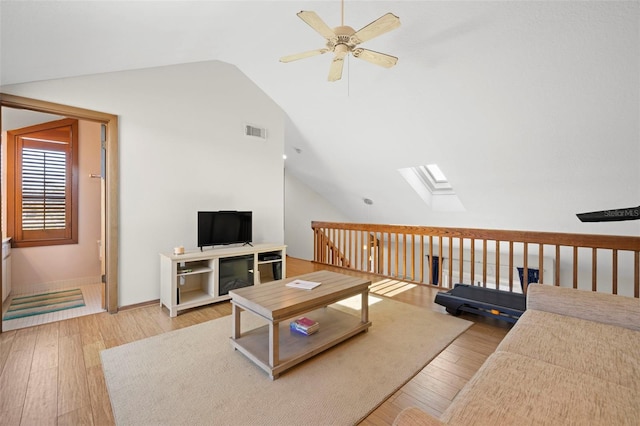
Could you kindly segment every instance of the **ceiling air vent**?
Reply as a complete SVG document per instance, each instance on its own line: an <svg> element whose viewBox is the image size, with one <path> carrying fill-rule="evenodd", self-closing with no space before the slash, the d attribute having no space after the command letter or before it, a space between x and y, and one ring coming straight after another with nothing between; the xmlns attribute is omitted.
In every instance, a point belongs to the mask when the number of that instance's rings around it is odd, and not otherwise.
<svg viewBox="0 0 640 426"><path fill-rule="evenodd" d="M252 125L246 124L245 125L245 134L246 136L257 137L262 139L266 139L267 137L267 132L265 128L260 128Z"/></svg>

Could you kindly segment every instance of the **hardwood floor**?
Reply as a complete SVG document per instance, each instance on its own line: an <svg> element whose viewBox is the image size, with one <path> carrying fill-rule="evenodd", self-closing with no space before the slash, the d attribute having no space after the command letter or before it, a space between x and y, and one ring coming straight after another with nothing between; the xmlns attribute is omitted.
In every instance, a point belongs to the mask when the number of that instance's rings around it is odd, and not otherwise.
<svg viewBox="0 0 640 426"><path fill-rule="evenodd" d="M173 319L155 303L133 309L125 309L114 315L102 313L0 333L0 425L62 425L66 424L113 425L114 421L99 356L101 350L225 316L232 312L228 301L184 312ZM426 367L365 419L361 425L389 425L403 408L415 405L438 417L511 328L509 324L487 318L468 315L463 318L473 321L474 325L458 338ZM372 277L372 292L444 313L444 308L434 304L435 289ZM327 268L294 258L287 258L287 277ZM357 275L361 273L334 269L339 272Z"/></svg>

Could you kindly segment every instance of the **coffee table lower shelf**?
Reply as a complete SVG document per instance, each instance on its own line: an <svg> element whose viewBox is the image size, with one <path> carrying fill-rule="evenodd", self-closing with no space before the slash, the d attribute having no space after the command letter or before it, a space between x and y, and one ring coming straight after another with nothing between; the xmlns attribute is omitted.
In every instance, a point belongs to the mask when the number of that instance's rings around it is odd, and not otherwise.
<svg viewBox="0 0 640 426"><path fill-rule="evenodd" d="M235 339L231 338L231 343L233 347L241 352L269 374L273 378L277 378L280 373L357 334L366 331L371 325L370 321L362 322L360 317L329 307L325 307L303 314L321 324L319 330L313 334L308 336L289 330L289 323L293 318L279 323L279 351L278 358L279 362L272 367L269 363L269 324L243 333L240 337Z"/></svg>

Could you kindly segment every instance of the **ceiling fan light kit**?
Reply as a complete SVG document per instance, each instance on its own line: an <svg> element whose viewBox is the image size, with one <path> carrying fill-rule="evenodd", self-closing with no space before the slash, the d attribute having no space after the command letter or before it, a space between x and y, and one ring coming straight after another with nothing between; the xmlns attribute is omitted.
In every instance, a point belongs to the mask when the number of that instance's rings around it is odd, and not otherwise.
<svg viewBox="0 0 640 426"><path fill-rule="evenodd" d="M391 13L386 14L357 31L351 27L344 25L344 16L342 16L342 25L331 29L314 11L301 11L297 15L317 32L326 39L326 48L318 49L281 57L280 61L285 63L323 54L330 51L334 53L334 57L330 66L328 81L336 81L341 79L344 62L344 58L350 53L354 57L382 67L389 68L397 64L398 58L390 55L362 48L357 46L362 43L399 27L401 22L398 17Z"/></svg>

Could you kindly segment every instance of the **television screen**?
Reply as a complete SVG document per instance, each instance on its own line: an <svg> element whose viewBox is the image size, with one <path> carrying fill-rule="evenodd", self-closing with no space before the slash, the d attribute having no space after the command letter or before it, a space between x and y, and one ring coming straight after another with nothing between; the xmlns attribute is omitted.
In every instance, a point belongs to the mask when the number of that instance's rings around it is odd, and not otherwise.
<svg viewBox="0 0 640 426"><path fill-rule="evenodd" d="M198 211L198 247L243 243L251 243L252 239L252 212L248 211Z"/></svg>

